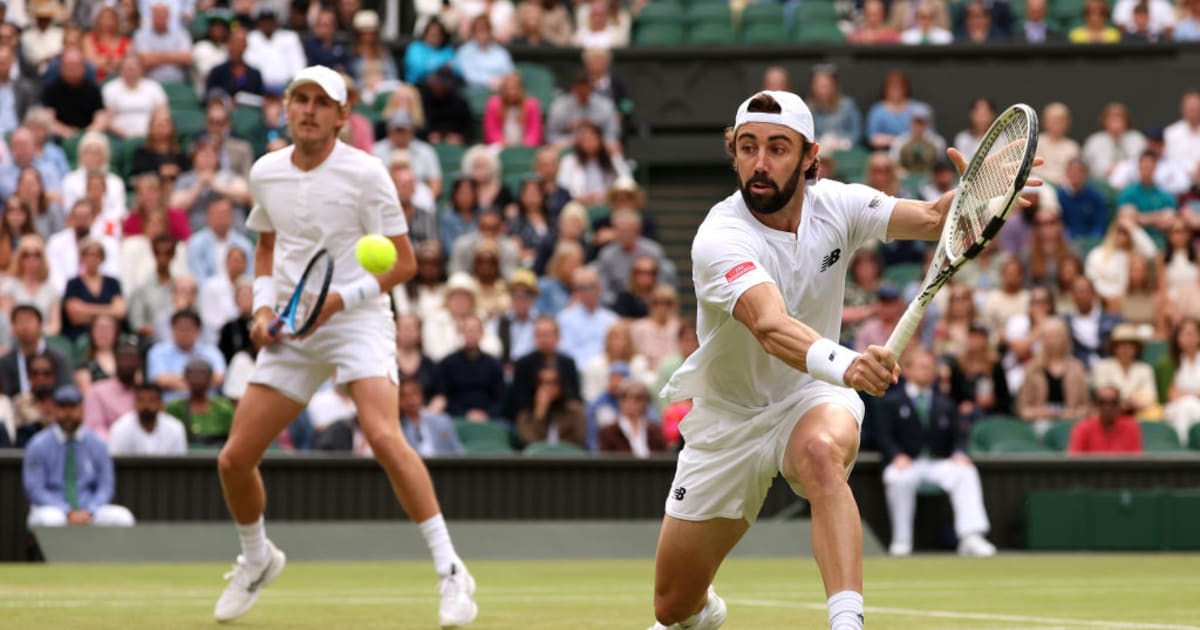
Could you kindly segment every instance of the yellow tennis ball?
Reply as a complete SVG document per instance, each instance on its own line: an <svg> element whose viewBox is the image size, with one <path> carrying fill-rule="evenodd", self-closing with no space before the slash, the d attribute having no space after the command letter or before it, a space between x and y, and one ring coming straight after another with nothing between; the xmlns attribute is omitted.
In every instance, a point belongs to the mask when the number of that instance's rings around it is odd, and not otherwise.
<svg viewBox="0 0 1200 630"><path fill-rule="evenodd" d="M394 266L397 258L397 251L392 241L383 235L377 234L368 234L357 241L355 251L357 259L363 268L371 274L378 274L386 272Z"/></svg>

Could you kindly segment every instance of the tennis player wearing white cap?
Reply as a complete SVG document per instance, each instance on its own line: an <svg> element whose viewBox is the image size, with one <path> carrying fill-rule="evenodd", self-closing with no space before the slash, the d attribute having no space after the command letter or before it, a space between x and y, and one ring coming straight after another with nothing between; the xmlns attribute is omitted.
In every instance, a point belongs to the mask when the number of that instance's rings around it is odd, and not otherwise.
<svg viewBox="0 0 1200 630"><path fill-rule="evenodd" d="M335 373L339 384L346 384L356 407L358 422L407 514L417 523L429 546L440 581L439 621L442 627L461 627L475 619L474 581L454 549L427 470L418 454L406 442L398 422L397 370L393 354L395 329L386 297L388 290L415 275L415 260L405 219L388 172L380 160L335 139L348 114L346 85L339 73L322 66L311 66L298 73L285 92L286 116L294 144L260 158L251 169L250 186L255 202L246 225L259 233L255 261L253 341L261 348L250 382L237 408L230 436L219 457L219 470L226 501L239 531L242 551L213 613L218 621L231 620L248 612L263 588L278 577L287 559L266 537L263 520L265 493L257 465L269 445L300 413L318 387ZM268 332L275 306L290 296L307 261L323 245L335 258L332 287L314 330L300 339ZM360 236L377 232L390 238L399 252L394 268L379 275L368 275L354 259L354 246Z"/></svg>
<svg viewBox="0 0 1200 630"><path fill-rule="evenodd" d="M657 549L654 606L658 629L714 630L724 622L727 607L710 586L720 563L755 520L776 474L782 473L794 491L811 502L813 550L827 593L830 625L835 630L863 629L861 520L846 478L857 454L864 407L855 389L880 396L899 376L896 358L885 347L873 346L861 355L838 344L847 264L856 248L877 238L937 240L953 194L932 202L900 200L866 186L816 179L818 156L811 113L801 98L790 92L764 91L743 101L725 135L727 152L732 156L740 189L712 208L693 239L692 254L700 346L669 380L662 394L671 400L695 399L694 407L680 426L686 445L679 457ZM963 169L963 157L952 150L951 157Z"/></svg>

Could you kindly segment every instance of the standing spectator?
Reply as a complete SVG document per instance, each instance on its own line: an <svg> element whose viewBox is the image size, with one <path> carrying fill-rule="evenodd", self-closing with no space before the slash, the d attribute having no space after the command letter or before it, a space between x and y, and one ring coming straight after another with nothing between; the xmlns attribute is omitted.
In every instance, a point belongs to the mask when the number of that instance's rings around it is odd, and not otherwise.
<svg viewBox="0 0 1200 630"><path fill-rule="evenodd" d="M40 313L45 313L46 320L42 332L50 337L59 334L62 325L60 303L60 296L50 281L50 271L46 259L46 252L44 242L40 236L32 234L21 237L13 253L13 259L7 276L0 280L0 317L10 321L17 305L25 304L32 305Z"/></svg>
<svg viewBox="0 0 1200 630"><path fill-rule="evenodd" d="M1067 136L1071 122L1071 114L1069 109L1064 103L1054 102L1044 106L1041 119L1042 128L1038 138L1038 151L1044 160L1043 164L1034 168L1033 174L1039 176L1052 183L1061 186L1068 175L1067 168L1070 162L1080 157L1080 146L1075 140Z"/></svg>
<svg viewBox="0 0 1200 630"><path fill-rule="evenodd" d="M11 315L11 325L15 346L0 359L0 383L5 389L5 394L10 397L29 392L38 384L44 384L52 387L73 383L71 361L55 348L49 347L42 332L43 324L43 317L36 307L26 304L19 304L13 308ZM49 357L50 371L39 381L33 373L32 360L39 356Z"/></svg>
<svg viewBox="0 0 1200 630"><path fill-rule="evenodd" d="M230 34L230 14L218 10L207 11L207 25L205 37L194 43L192 50L192 59L191 76L194 89L200 94L207 94L205 87L208 76L213 68L227 61L228 57L228 42Z"/></svg>
<svg viewBox="0 0 1200 630"><path fill-rule="evenodd" d="M1137 257L1152 259L1157 256L1157 248L1150 236L1137 224L1135 216L1129 213L1123 213L1110 226L1104 240L1088 254L1085 263L1085 274L1093 283L1097 292L1103 301L1107 312L1119 312L1120 298L1126 294L1129 284L1130 258Z"/></svg>
<svg viewBox="0 0 1200 630"><path fill-rule="evenodd" d="M503 76L510 74L516 69L508 51L493 38L493 28L487 16L480 15L470 21L470 39L460 46L455 56L454 65L469 86L495 90Z"/></svg>
<svg viewBox="0 0 1200 630"><path fill-rule="evenodd" d="M649 316L632 322L630 326L634 347L646 358L649 370L653 372L664 358L676 353L678 332L680 321L678 314L678 295L672 284L659 284L651 294Z"/></svg>
<svg viewBox="0 0 1200 630"><path fill-rule="evenodd" d="M900 384L889 389L879 404L879 412L876 416L878 440L886 466L883 477L892 529L892 540L888 553L894 556L906 556L912 552L912 531L916 508L917 491L921 483L931 482L938 485L949 494L954 508L955 530L959 539L958 554L972 556L992 556L996 548L984 538L990 527L984 504L978 472L965 452L965 437L958 414L951 401L944 397L936 386L936 370L934 357L922 348L908 351L903 361L904 377Z"/></svg>
<svg viewBox="0 0 1200 630"><path fill-rule="evenodd" d="M1088 166L1082 159L1072 158L1066 166L1065 179L1056 186L1058 200L1062 213L1062 219L1068 236L1072 238L1087 237L1101 237L1104 233L1109 221L1109 210L1107 201L1102 193L1088 181Z"/></svg>
<svg viewBox="0 0 1200 630"><path fill-rule="evenodd" d="M125 319L127 308L118 279L102 273L101 266L108 254L104 245L97 240L85 239L79 244L79 257L82 264L79 275L68 281L63 298L63 335L73 341L86 332L92 320L96 317L106 315L118 320Z"/></svg>
<svg viewBox="0 0 1200 630"><path fill-rule="evenodd" d="M564 148L574 141L578 143L578 130L587 122L601 134L604 144L608 145L610 152L619 149L620 124L615 106L611 99L593 93L591 78L586 70L581 69L574 76L568 92L558 95L551 104L546 119L546 142Z"/></svg>
<svg viewBox="0 0 1200 630"><path fill-rule="evenodd" d="M520 75L515 72L506 76L501 80L498 93L490 97L487 103L483 118L484 142L490 145L538 147L543 143L541 106L537 99L526 94Z"/></svg>
<svg viewBox="0 0 1200 630"><path fill-rule="evenodd" d="M12 47L0 45L0 133L7 134L15 130L31 107L37 104L38 100L37 88L29 78L21 76L19 70L14 73L14 66L17 62L16 53Z"/></svg>
<svg viewBox="0 0 1200 630"><path fill-rule="evenodd" d="M90 173L104 173L104 184L105 192L102 207L97 209L108 218L121 220L126 202L126 187L121 177L111 171L111 146L106 134L97 131L83 134L78 146L78 159L79 167L66 174L61 180L62 208L73 208L77 202L87 196L87 181ZM53 181L42 177L42 182L50 191ZM114 212L117 207L122 212Z"/></svg>
<svg viewBox="0 0 1200 630"><path fill-rule="evenodd" d="M583 119L575 129L573 151L562 159L557 176L559 185L569 192L572 198L586 205L598 205L605 201L615 181L620 178L633 177L621 153L613 151L614 146L606 144L600 128L589 121Z"/></svg>
<svg viewBox="0 0 1200 630"><path fill-rule="evenodd" d="M557 374L567 396L578 399L580 395L580 379L577 365L571 357L559 350L560 333L558 324L552 316L540 315L534 322L533 340L534 348L529 353L519 357L514 364L508 411L509 417L516 417L518 411L532 405L538 382L538 376L543 369L552 369Z"/></svg>
<svg viewBox="0 0 1200 630"><path fill-rule="evenodd" d="M1138 417L1161 419L1162 409L1158 402L1156 384L1151 366L1138 359L1146 338L1136 325L1123 323L1115 327L1109 340L1110 356L1099 360L1092 366L1092 383L1096 388L1108 385L1118 388L1125 405L1124 410Z"/></svg>
<svg viewBox="0 0 1200 630"><path fill-rule="evenodd" d="M167 105L167 96L162 87L156 80L144 77L139 57L134 54L128 54L120 61L118 78L105 84L102 90L102 96L110 119L109 132L121 138L143 138L149 129L150 117L156 108Z"/></svg>
<svg viewBox="0 0 1200 630"><path fill-rule="evenodd" d="M995 105L988 98L975 98L969 110L969 127L955 135L954 146L968 161L973 156L983 137L996 117Z"/></svg>
<svg viewBox="0 0 1200 630"><path fill-rule="evenodd" d="M305 67L306 59L303 46L299 37L294 31L280 28L276 8L268 4L260 4L257 9L256 29L248 34L245 56L245 63L258 69L261 73L266 87L281 90Z"/></svg>
<svg viewBox="0 0 1200 630"><path fill-rule="evenodd" d="M1088 0L1083 7L1083 23L1070 30L1068 36L1069 41L1074 44L1111 44L1118 43L1121 39L1121 32L1109 22L1109 8L1106 0Z"/></svg>
<svg viewBox="0 0 1200 630"><path fill-rule="evenodd" d="M86 59L96 70L97 81L104 81L109 77L118 74L118 67L122 59L131 51L132 41L126 34L121 31L116 7L102 4L97 8L92 30L85 35L82 48Z"/></svg>
<svg viewBox="0 0 1200 630"><path fill-rule="evenodd" d="M82 395L74 386L66 385L55 390L53 396L55 415L54 424L31 440L26 448L23 466L23 483L31 508L27 523L29 527L55 527L68 525L133 526L134 518L127 508L110 503L114 492L114 474L113 465L104 442L86 429L80 430L82 419Z"/></svg>
<svg viewBox="0 0 1200 630"><path fill-rule="evenodd" d="M499 361L482 350L480 344L483 338L484 331L482 322L478 316L471 314L461 319L460 328L462 347L444 358L439 365L439 380L447 401L446 413L456 417L460 416L474 422L482 422L503 417L505 400L503 369Z"/></svg>
<svg viewBox="0 0 1200 630"><path fill-rule="evenodd" d="M1122 412L1122 398L1118 389L1113 386L1098 386L1093 399L1098 414L1079 421L1072 429L1067 450L1070 455L1095 454L1139 454L1143 452L1143 441L1140 427L1136 419Z"/></svg>
<svg viewBox="0 0 1200 630"><path fill-rule="evenodd" d="M142 359L140 350L135 339L119 340L114 351L115 368L111 377L94 382L88 389L83 401L83 420L86 427L108 443L110 428L118 418L134 409L134 387L139 381L142 369Z"/></svg>
<svg viewBox="0 0 1200 630"><path fill-rule="evenodd" d="M387 121L387 136L375 144L372 153L386 163L390 163L395 152L399 150L407 151L412 171L419 181L427 185L435 197L442 193L443 175L436 151L427 143L415 137L414 122L407 111L398 111Z"/></svg>
<svg viewBox="0 0 1200 630"><path fill-rule="evenodd" d="M187 433L181 421L164 412L162 388L152 383L141 383L134 387L135 409L119 418L112 426L108 447L111 455L169 456L186 454L187 450Z"/></svg>
<svg viewBox="0 0 1200 630"><path fill-rule="evenodd" d="M527 445L535 442L570 443L586 449L586 415L582 404L565 393L560 374L552 368L544 368L538 372L536 389L530 406L518 410L516 420L517 432L522 442Z"/></svg>
<svg viewBox="0 0 1200 630"><path fill-rule="evenodd" d="M870 148L877 150L888 150L894 139L909 130L913 107L921 102L911 99L911 85L908 78L902 71L893 70L886 75L883 82L882 99L871 107L867 115L866 140Z"/></svg>
<svg viewBox="0 0 1200 630"><path fill-rule="evenodd" d="M233 208L244 209L253 202L245 178L235 171L223 166L220 159L220 141L212 136L205 135L195 141L192 146L191 169L180 176L169 201L170 207L186 213L189 228L197 231L193 238L203 232L206 218L213 206L227 206L232 227L233 222L244 225L245 212L239 212L242 221L235 221Z"/></svg>
<svg viewBox="0 0 1200 630"><path fill-rule="evenodd" d="M59 77L45 85L42 92L41 101L51 112L52 118L50 125L53 134L67 138L83 131L102 131L108 126L108 120L99 86L96 82L86 76L85 62L82 52L77 49L67 49L62 53Z"/></svg>
<svg viewBox="0 0 1200 630"><path fill-rule="evenodd" d="M1102 129L1090 135L1085 142L1082 151L1082 157L1088 165L1090 173L1096 177L1108 178L1113 168L1122 161L1138 156L1144 151L1146 144L1144 136L1132 127L1132 122L1125 104L1114 102L1106 105L1100 119ZM1103 0L1089 0L1088 6L1102 7ZM1102 10L1107 11L1106 5Z"/></svg>
<svg viewBox="0 0 1200 630"><path fill-rule="evenodd" d="M152 113L146 138L142 144L135 149L132 158L131 174L135 176L145 173L153 173L162 178L161 184L169 181L173 183L188 167L187 158L181 147L170 109L166 107L160 107Z"/></svg>
<svg viewBox="0 0 1200 630"><path fill-rule="evenodd" d="M404 62L404 81L411 85L420 85L432 74L441 68L452 64L455 56L455 51L450 40L450 36L444 24L438 18L433 18L425 24L419 39L415 40L405 49Z"/></svg>
<svg viewBox="0 0 1200 630"><path fill-rule="evenodd" d="M196 232L188 241L187 249L189 270L200 284L212 277L225 274L225 261L228 250L235 247L241 249L249 260L255 250L248 238L235 230L232 206L228 198L216 195L207 205L207 227ZM251 272L253 268L247 265Z"/></svg>
<svg viewBox="0 0 1200 630"><path fill-rule="evenodd" d="M176 400L166 405L166 412L181 422L180 427L186 430L186 438L189 443L211 446L218 446L223 444L228 436L233 420L234 405L226 398L213 392L213 367L202 358L193 358L185 365L184 376L188 390L188 398ZM161 390L159 390L161 404Z"/></svg>
<svg viewBox="0 0 1200 630"><path fill-rule="evenodd" d="M848 43L863 45L894 44L900 43L900 37L898 31L886 23L886 7L882 0L866 0L862 5L861 20L855 29L847 37Z"/></svg>
<svg viewBox="0 0 1200 630"><path fill-rule="evenodd" d="M646 459L653 453L661 453L666 451L666 445L660 425L653 422L648 412L650 396L649 388L642 382L632 379L625 379L618 390L619 402L619 416L616 421L600 429L598 435L598 451L610 453L627 453L637 458Z"/></svg>
<svg viewBox="0 0 1200 630"><path fill-rule="evenodd" d="M430 113L421 133L421 137L431 144L447 144L457 146L467 145L475 140L475 127L474 116L466 99L461 95L456 77L452 68L448 66L443 66L427 76L427 82L419 86L418 98L414 106ZM393 101L397 94L410 92L402 87L393 91Z"/></svg>
<svg viewBox="0 0 1200 630"><path fill-rule="evenodd" d="M195 357L206 360L214 369L213 385L217 388L221 384L226 366L224 359L216 347L200 341L201 323L199 316L195 311L186 309L174 312L170 319L171 339L157 342L148 350L146 365L146 381L159 385L166 392L166 398L171 401L185 397L189 388L183 374L188 362Z"/></svg>
<svg viewBox="0 0 1200 630"><path fill-rule="evenodd" d="M602 287L597 272L590 268L584 267L575 270L571 279L573 303L558 313L557 318L562 336L559 348L573 357L577 365L586 365L603 351L604 339L609 329L619 320L615 314L599 304Z"/></svg>
<svg viewBox="0 0 1200 630"><path fill-rule="evenodd" d="M944 14L944 6L936 2L921 1L907 3L915 5L914 25L900 32L900 42L909 45L942 45L952 43L954 39L953 34L947 29L937 23L935 7L941 6Z"/></svg>
<svg viewBox="0 0 1200 630"><path fill-rule="evenodd" d="M535 350L534 336L535 322L538 313L532 308L538 295L537 279L533 272L526 269L517 269L510 277L507 283L508 292L510 297L510 307L492 319L496 334L502 345L501 361L508 369L519 358Z"/></svg>
<svg viewBox="0 0 1200 630"><path fill-rule="evenodd" d="M432 411L425 407L423 390L420 382L415 379L406 377L400 379L399 390L399 406L401 427L406 439L423 458L451 455L461 455L464 451L463 446L459 440L452 419L444 413Z"/></svg>
<svg viewBox="0 0 1200 630"><path fill-rule="evenodd" d="M1088 373L1085 364L1072 355L1072 342L1065 325L1056 317L1042 322L1040 338L1041 349L1026 367L1017 402L1017 414L1024 420L1035 423L1035 429L1048 428L1048 422L1061 419L1076 419L1085 415L1088 404Z"/></svg>
<svg viewBox="0 0 1200 630"><path fill-rule="evenodd" d="M228 60L213 67L205 80L205 94L219 88L236 101L241 93L258 96L262 96L265 90L263 77L258 69L250 65L246 57L249 35L246 29L238 27L231 30L227 47Z"/></svg>
<svg viewBox="0 0 1200 630"><path fill-rule="evenodd" d="M1181 444L1187 444L1190 431L1193 425L1200 423L1200 321L1193 319L1184 319L1174 326L1170 338L1170 351L1157 367L1160 392L1164 390L1166 405L1163 418L1179 433Z"/></svg>
<svg viewBox="0 0 1200 630"><path fill-rule="evenodd" d="M1032 44L1055 43L1063 41L1063 35L1054 27L1048 24L1046 20L1047 12L1047 0L1027 0L1025 7L1025 13L1020 30L1017 35L1017 40Z"/></svg>
<svg viewBox="0 0 1200 630"><path fill-rule="evenodd" d="M312 33L304 42L307 65L322 65L343 73L349 72L350 66L350 56L348 48L341 42L337 41L337 23L336 14L331 8L323 8L318 10L317 16L312 28Z"/></svg>
<svg viewBox="0 0 1200 630"><path fill-rule="evenodd" d="M832 65L820 65L814 68L810 86L810 92L807 102L812 112L815 136L821 146L836 150L853 148L860 143L863 131L862 115L854 100L842 92L838 80L836 70Z"/></svg>
<svg viewBox="0 0 1200 630"><path fill-rule="evenodd" d="M417 316L410 314L400 314L396 320L396 360L400 379L413 379L420 384L423 392L423 400L427 401L430 408L437 411L443 410L446 405L445 397L441 395L438 365L423 352L421 345L421 321Z"/></svg>
<svg viewBox="0 0 1200 630"><path fill-rule="evenodd" d="M64 52L64 30L56 24L59 14L59 6L55 0L33 0L32 13L35 22L21 34L20 45L25 61L34 66L39 74L44 73L51 61Z"/></svg>
<svg viewBox="0 0 1200 630"><path fill-rule="evenodd" d="M610 327L604 339L603 352L592 358L590 362L581 366L582 372L580 395L585 402L592 402L603 394L614 364L621 364L627 367L628 376L643 382L652 382L654 372L650 370L648 361L634 341L629 323L619 321Z"/></svg>
<svg viewBox="0 0 1200 630"><path fill-rule="evenodd" d="M165 0L155 0L151 7L149 24L138 30L133 39L133 45L139 56L149 78L160 83L184 81L186 73L192 62L192 41L187 31L170 23L171 11Z"/></svg>

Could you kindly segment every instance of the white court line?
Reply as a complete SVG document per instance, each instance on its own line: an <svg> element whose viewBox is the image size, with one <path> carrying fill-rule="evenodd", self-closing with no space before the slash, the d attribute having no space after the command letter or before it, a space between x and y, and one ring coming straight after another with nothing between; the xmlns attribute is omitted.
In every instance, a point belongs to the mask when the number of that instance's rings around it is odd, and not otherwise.
<svg viewBox="0 0 1200 630"><path fill-rule="evenodd" d="M1198 626L1094 620L1077 620L1064 618L976 613L869 606L864 609L867 614L877 614L922 617L942 619L951 619L1038 624L1065 624L1068 628L1087 627L1139 630L1200 630ZM748 599L729 599L729 603L763 607L797 608L826 610L825 604Z"/></svg>

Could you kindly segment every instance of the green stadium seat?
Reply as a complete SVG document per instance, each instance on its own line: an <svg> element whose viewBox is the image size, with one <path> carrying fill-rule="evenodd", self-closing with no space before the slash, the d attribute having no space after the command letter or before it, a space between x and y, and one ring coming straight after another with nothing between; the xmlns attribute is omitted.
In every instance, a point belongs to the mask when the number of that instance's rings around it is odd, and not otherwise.
<svg viewBox="0 0 1200 630"><path fill-rule="evenodd" d="M590 224L594 224L598 220L602 218L608 217L611 212L611 207L607 205L601 204L600 205L588 206L587 211L589 222Z"/></svg>
<svg viewBox="0 0 1200 630"><path fill-rule="evenodd" d="M861 180L864 176L867 163L870 157L870 152L861 148L855 147L849 149L833 151L831 154L837 164L837 172L844 177L851 180Z"/></svg>
<svg viewBox="0 0 1200 630"><path fill-rule="evenodd" d="M651 24L639 24L635 32L634 42L640 46L676 46L682 44L684 40L684 31L681 23L655 23Z"/></svg>
<svg viewBox="0 0 1200 630"><path fill-rule="evenodd" d="M73 169L78 167L77 159L78 157L78 146L83 134L77 134L62 139L61 144L70 166Z"/></svg>
<svg viewBox="0 0 1200 630"><path fill-rule="evenodd" d="M1103 236L1081 235L1073 239L1074 244L1082 256L1086 257L1088 253L1102 242Z"/></svg>
<svg viewBox="0 0 1200 630"><path fill-rule="evenodd" d="M782 22L771 23L765 22L759 23L744 24L742 31L742 41L755 44L766 44L785 43L790 41L790 36L786 28Z"/></svg>
<svg viewBox="0 0 1200 630"><path fill-rule="evenodd" d="M1012 440L1002 439L991 444L987 452L994 454L1016 454L1039 453L1046 453L1052 450L1036 441L1030 442L1020 439Z"/></svg>
<svg viewBox="0 0 1200 630"><path fill-rule="evenodd" d="M1068 421L1062 421L1052 424L1043 437L1043 441L1046 447L1055 451L1064 452L1066 451L1070 440L1070 436L1075 423Z"/></svg>
<svg viewBox="0 0 1200 630"><path fill-rule="evenodd" d="M799 24L814 22L829 24L835 23L837 16L836 7L833 0L803 0L796 8L793 19Z"/></svg>
<svg viewBox="0 0 1200 630"><path fill-rule="evenodd" d="M732 30L732 14L728 5L723 3L702 3L693 5L689 8L686 14L686 21L694 27L701 24L723 24L729 26Z"/></svg>
<svg viewBox="0 0 1200 630"><path fill-rule="evenodd" d="M782 5L778 3L770 2L757 2L746 6L741 13L741 23L744 27L752 24L761 23L767 23L776 24L782 27L785 27L785 17Z"/></svg>
<svg viewBox="0 0 1200 630"><path fill-rule="evenodd" d="M586 457L588 454L587 450L579 446L569 443L534 442L526 446L522 452L526 456L576 457Z"/></svg>
<svg viewBox="0 0 1200 630"><path fill-rule="evenodd" d="M668 2L651 2L642 9L637 19L637 23L639 27L655 24L672 23L677 23L681 22L684 16L684 10L680 5Z"/></svg>
<svg viewBox="0 0 1200 630"><path fill-rule="evenodd" d="M181 106L198 107L200 104L193 86L185 82L163 82L161 84L167 96L169 105L173 109Z"/></svg>
<svg viewBox="0 0 1200 630"><path fill-rule="evenodd" d="M738 40L731 24L715 22L700 22L691 27L688 32L687 42L693 44L732 44Z"/></svg>
<svg viewBox="0 0 1200 630"><path fill-rule="evenodd" d="M113 153L110 166L112 171L128 181L132 174L133 164L133 156L137 149L143 145L144 140L139 138L123 140L119 145L114 147Z"/></svg>
<svg viewBox="0 0 1200 630"><path fill-rule="evenodd" d="M477 119L482 117L486 107L486 103L492 94L491 90L485 87L473 86L469 86L463 92L463 96L467 101L473 114Z"/></svg>
<svg viewBox="0 0 1200 630"><path fill-rule="evenodd" d="M921 263L899 263L890 265L883 269L883 275L885 279L893 283L901 290L910 283L915 281L921 278L923 271Z"/></svg>
<svg viewBox="0 0 1200 630"><path fill-rule="evenodd" d="M976 453L1007 452L1030 452L1016 449L1028 449L1032 451L1042 451L1046 450L1038 441L1031 427L1026 423L1020 420L996 417L983 419L977 422L971 429L968 440L969 452Z"/></svg>
<svg viewBox="0 0 1200 630"><path fill-rule="evenodd" d="M502 167L502 172L504 176L525 174L532 171L532 167L538 150L538 147L513 146L502 149L499 155Z"/></svg>
<svg viewBox="0 0 1200 630"><path fill-rule="evenodd" d="M63 335L45 336L46 345L60 352L63 356L74 358L76 349L72 341Z"/></svg>
<svg viewBox="0 0 1200 630"><path fill-rule="evenodd" d="M845 40L845 35L837 28L836 24L825 24L805 25L801 24L796 30L794 38L796 42L815 44L828 44L843 43Z"/></svg>
<svg viewBox="0 0 1200 630"><path fill-rule="evenodd" d="M520 75L527 91L534 87L545 89L547 88L552 92L557 88L557 81L552 71L544 65L530 62L522 62L515 65L517 71Z"/></svg>
<svg viewBox="0 0 1200 630"><path fill-rule="evenodd" d="M1173 427L1162 422L1154 421L1139 421L1142 431L1144 450L1148 452L1172 452L1184 450L1184 448L1180 443L1178 435Z"/></svg>
<svg viewBox="0 0 1200 630"><path fill-rule="evenodd" d="M1081 20L1083 15L1083 9L1087 0L1056 0L1049 5L1049 16L1050 20L1056 22L1063 28L1065 33L1067 28Z"/></svg>
<svg viewBox="0 0 1200 630"><path fill-rule="evenodd" d="M1196 424L1191 426L1188 432L1188 447L1192 450L1200 451L1200 424Z"/></svg>
<svg viewBox="0 0 1200 630"><path fill-rule="evenodd" d="M433 146L438 156L440 166L443 173L443 178L448 181L452 173L460 172L462 159L466 151L465 147L457 145L441 144L437 144ZM445 188L449 189L449 184Z"/></svg>
<svg viewBox="0 0 1200 630"><path fill-rule="evenodd" d="M454 420L455 431L460 441L465 445L470 444L491 443L509 445L509 428L505 423L497 421L481 422L473 422L465 420Z"/></svg>
<svg viewBox="0 0 1200 630"><path fill-rule="evenodd" d="M464 453L468 455L515 455L514 451L509 445L489 442L472 442L463 444Z"/></svg>
<svg viewBox="0 0 1200 630"><path fill-rule="evenodd" d="M206 112L198 106L193 105L192 107L178 107L172 106L172 116L176 129L177 134L182 141L188 141L196 134L204 130L206 121Z"/></svg>

